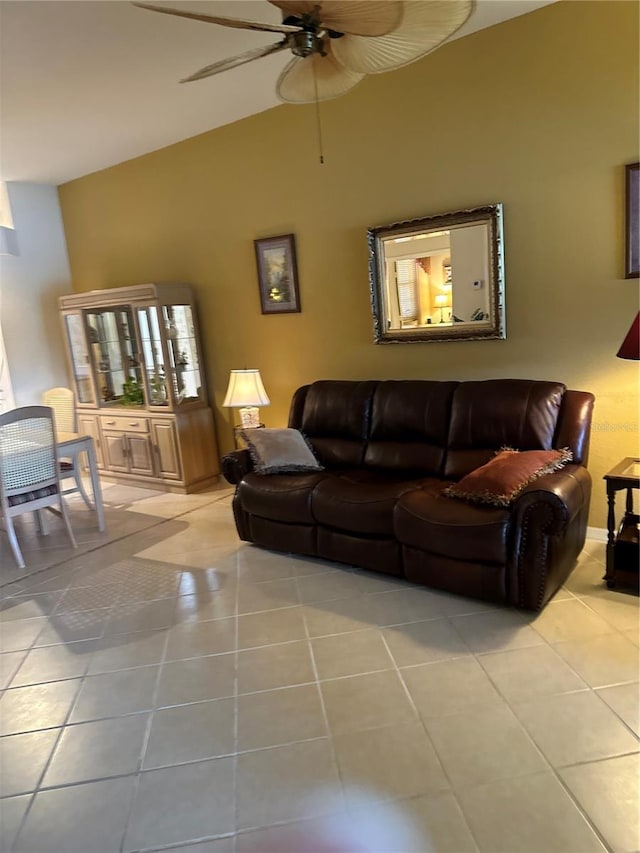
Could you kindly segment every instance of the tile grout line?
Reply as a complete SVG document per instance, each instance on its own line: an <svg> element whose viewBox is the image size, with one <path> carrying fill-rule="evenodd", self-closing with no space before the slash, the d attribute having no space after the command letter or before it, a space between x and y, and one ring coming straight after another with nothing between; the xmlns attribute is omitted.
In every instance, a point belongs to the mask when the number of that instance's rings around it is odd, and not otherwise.
<svg viewBox="0 0 640 853"><path fill-rule="evenodd" d="M70 675L44 682L36 681L14 686L7 687L4 692L39 686L46 684L56 684L79 679L83 682L104 676L108 676L123 672L162 666L163 664L196 661L204 658L223 657L236 653L254 651L296 644L301 640L288 640L280 642L244 648L240 648L183 658L166 659L166 648L164 659L155 663L146 663L131 667L122 667L118 669L90 673L87 669L83 674ZM437 665L451 661L474 657L480 665L478 658L490 657L494 654L502 654L523 649L537 648L546 645L553 649L553 646L545 642L540 644L507 649L497 652L475 652L471 651L444 658L413 664L408 664L397 668L402 671ZM584 687L578 687L567 690L561 690L548 694L540 694L535 698L522 701L531 701L544 695L557 696L590 691L594 692L611 687L624 686L637 683L631 680L598 686L596 689L584 682ZM331 681L345 680L353 677L373 674L393 669L395 664L389 666L345 675L335 675L321 678L318 674L317 681L321 683ZM248 691L238 695L253 695L278 690L285 690L294 687L306 686L316 683L315 681L307 681L294 684ZM112 715L67 723L66 725L73 726L87 722L91 722L144 713L145 709ZM376 630L375 627L309 638L310 642L317 639L325 639L344 636L365 631ZM177 703L159 707L158 709L178 707L231 697L213 697L209 699L203 699ZM58 727L52 726L41 729L29 729L22 732L13 732L0 737L8 737L18 734L29 733ZM505 701L509 705L510 701L501 692L486 669L482 667L483 671ZM575 670L564 659L559 656L560 660L567 665L582 682L583 680ZM394 660L388 647L382 631L378 629L380 635L384 640L388 652ZM151 634L168 630L164 629L152 629ZM605 702L608 708L619 717L618 713ZM78 643L90 643L94 641L90 640L76 641ZM37 648L47 649L55 647L49 646ZM90 669L92 657L87 665ZM143 635L144 631L133 633ZM235 617L221 617L225 619L231 619ZM112 636L132 636L129 634Z"/></svg>
<svg viewBox="0 0 640 853"><path fill-rule="evenodd" d="M17 792L0 798L0 803L21 796L30 796L38 793L69 789L93 784L99 782L145 775L158 771L170 770L174 768L181 768L203 764L220 759L228 759L236 756L249 755L304 743L324 742L329 740L331 736L321 735L313 737L245 749L237 752L230 752L213 755L207 755L193 759L182 760L171 764L163 764L146 768L124 772L118 772L105 775L59 783L52 785L41 787L37 790ZM382 727L376 727L362 731L372 731ZM173 846L187 842L172 842ZM223 835L229 835L226 831Z"/></svg>
<svg viewBox="0 0 640 853"><path fill-rule="evenodd" d="M305 613L301 611L301 615L306 639L307 649L310 657L312 670L314 676L316 693L319 701L325 730L327 736L332 765L337 778L340 792L340 802L342 806L342 811L346 811L347 805L345 790L345 786L332 737L327 710L321 686L312 640L309 633L309 629ZM300 597L300 588L298 584L298 577L295 582L299 597Z"/></svg>
<svg viewBox="0 0 640 853"><path fill-rule="evenodd" d="M421 715L415 703L402 674L402 671L394 657L387 643L386 636L381 632L382 640L389 655L394 665L396 673L420 725L432 749L441 771L449 786L449 792L453 797L462 817L464 823L478 851L482 850L479 842L468 821L464 810L459 800L449 774L434 743ZM460 636L454 625L450 623L453 630ZM463 638L461 638L464 645L467 646Z"/></svg>
<svg viewBox="0 0 640 853"><path fill-rule="evenodd" d="M129 806L124 823L119 850L123 851L135 807L140 784L141 775L155 715L160 682L164 666L164 662L169 639L169 631L165 629L165 634L162 652L158 667L153 691L151 701L152 708L149 714L140 750L138 762L138 768L135 773ZM177 607L177 595L174 604L174 608Z"/></svg>
<svg viewBox="0 0 640 853"><path fill-rule="evenodd" d="M511 702L503 693L488 671L483 666L482 668L486 675L507 706L523 732L540 756L578 811L587 824L609 853L614 852L596 825L565 783L558 770L547 757L513 709ZM558 695L570 695L574 693L596 692L582 678L555 650L549 641L542 637L545 643L571 670L586 686L586 689L566 691L560 693L548 694L548 697ZM477 663L481 666L481 662L477 658L483 656L474 654ZM540 698L538 695L534 700Z"/></svg>
<svg viewBox="0 0 640 853"><path fill-rule="evenodd" d="M587 812L580 804L564 782L557 770L534 739L527 728L516 713L511 703L487 670L481 667L496 691L501 697L522 730L549 769L552 775L565 791L576 808L589 827L609 853L614 853L595 823L590 817ZM542 694L547 698L558 695L569 695L576 693L595 692L567 662L563 661L586 686L586 689L574 690L551 694ZM480 667L482 664L478 658L483 656L474 654L474 658ZM552 645L543 637L545 644L551 649ZM552 649L559 659L563 660L559 654ZM541 696L536 696L533 701L538 700ZM528 648L537 648L537 646Z"/></svg>
<svg viewBox="0 0 640 853"><path fill-rule="evenodd" d="M40 789L40 784L44 780L65 730L66 724L70 716L82 684L78 684L76 690L75 696L70 703L62 724L59 728L58 735L52 749L31 795L31 798L23 815L19 826L10 845L10 849L14 848L27 822L30 813ZM50 727L54 730L59 727Z"/></svg>

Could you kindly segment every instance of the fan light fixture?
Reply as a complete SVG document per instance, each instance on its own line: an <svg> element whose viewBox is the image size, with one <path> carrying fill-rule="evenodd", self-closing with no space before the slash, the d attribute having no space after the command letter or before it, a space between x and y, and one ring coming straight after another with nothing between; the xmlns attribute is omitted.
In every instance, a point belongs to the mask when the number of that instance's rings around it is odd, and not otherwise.
<svg viewBox="0 0 640 853"><path fill-rule="evenodd" d="M289 49L295 55L279 76L275 89L280 100L290 103L309 103L338 97L349 91L367 75L381 73L412 63L435 49L464 24L473 11L475 0L267 0L283 12L283 24L269 24L195 13L153 4L133 2L134 6L166 14L229 27L278 33L284 37L280 41L208 65L181 81L188 82L211 76L261 57Z"/></svg>
<svg viewBox="0 0 640 853"><path fill-rule="evenodd" d="M243 428L254 428L260 426L258 406L266 406L271 403L265 389L258 369L243 369L241 370L231 370L227 391L223 403L223 407L230 407L239 408L240 412L241 424Z"/></svg>

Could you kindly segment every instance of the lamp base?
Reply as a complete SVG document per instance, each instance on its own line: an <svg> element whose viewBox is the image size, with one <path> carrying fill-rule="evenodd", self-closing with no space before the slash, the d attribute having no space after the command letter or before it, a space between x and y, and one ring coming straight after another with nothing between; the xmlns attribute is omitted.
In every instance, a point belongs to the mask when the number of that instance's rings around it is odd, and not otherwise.
<svg viewBox="0 0 640 853"><path fill-rule="evenodd" d="M256 428L260 426L259 413L259 407L241 407L239 410L242 428Z"/></svg>

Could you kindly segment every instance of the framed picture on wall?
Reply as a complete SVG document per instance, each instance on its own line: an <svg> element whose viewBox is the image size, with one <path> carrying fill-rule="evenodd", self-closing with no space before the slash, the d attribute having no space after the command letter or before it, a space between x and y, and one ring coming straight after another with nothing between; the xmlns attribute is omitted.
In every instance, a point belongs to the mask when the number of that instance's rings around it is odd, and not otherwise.
<svg viewBox="0 0 640 853"><path fill-rule="evenodd" d="M300 305L296 259L295 238L293 234L254 240L258 275L261 309L263 314L286 313L295 313L301 311Z"/></svg>
<svg viewBox="0 0 640 853"><path fill-rule="evenodd" d="M640 278L640 163L626 165L626 200L625 265L625 278Z"/></svg>

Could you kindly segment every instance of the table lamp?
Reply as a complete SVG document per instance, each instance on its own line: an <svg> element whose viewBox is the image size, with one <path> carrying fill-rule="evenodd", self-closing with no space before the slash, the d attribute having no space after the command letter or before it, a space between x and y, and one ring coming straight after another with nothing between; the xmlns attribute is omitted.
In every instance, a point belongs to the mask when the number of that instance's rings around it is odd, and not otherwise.
<svg viewBox="0 0 640 853"><path fill-rule="evenodd" d="M435 302L436 306L440 308L440 313L441 315L439 323L444 323L444 308L449 306L449 296L446 294L437 294L435 297Z"/></svg>
<svg viewBox="0 0 640 853"><path fill-rule="evenodd" d="M634 360L640 360L640 312L638 312L635 319L630 328L617 354L617 357Z"/></svg>
<svg viewBox="0 0 640 853"><path fill-rule="evenodd" d="M258 406L265 406L271 404L266 392L258 369L243 369L241 370L231 370L230 374L229 383L224 401L222 406L239 408L240 412L241 424L243 428L254 428L260 426Z"/></svg>

